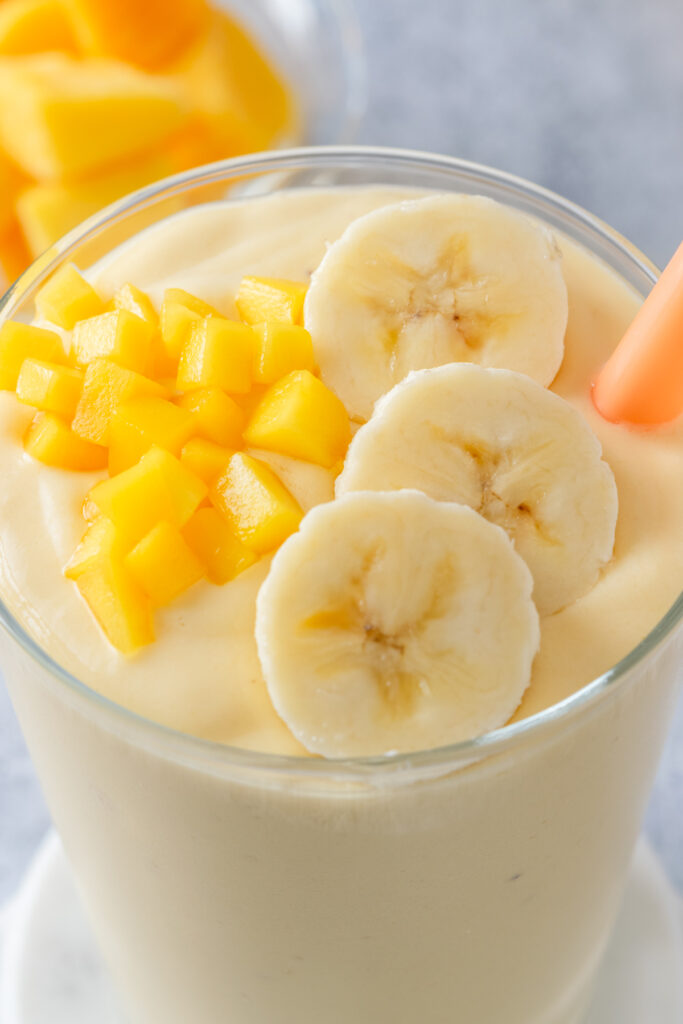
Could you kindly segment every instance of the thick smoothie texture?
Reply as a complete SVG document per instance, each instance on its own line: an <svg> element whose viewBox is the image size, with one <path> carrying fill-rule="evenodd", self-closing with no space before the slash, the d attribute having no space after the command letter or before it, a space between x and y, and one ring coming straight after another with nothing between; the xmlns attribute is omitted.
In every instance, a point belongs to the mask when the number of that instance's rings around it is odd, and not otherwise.
<svg viewBox="0 0 683 1024"><path fill-rule="evenodd" d="M614 916L672 704L683 636L674 631L597 698L501 743L474 745L459 755L426 754L344 765L313 758L266 758L161 732L66 685L12 641L0 636L9 687L53 814L79 881L97 937L136 1024L451 1024L579 1024ZM128 660L111 648L62 569L84 531L80 503L96 476L47 469L22 454L21 435L29 416L11 395L0 395L0 592L25 628L60 662L91 687L127 708L186 733L267 753L304 754L270 705L253 638L255 594L269 567L267 558L221 589L202 582L157 617L158 641ZM616 478L620 505L614 558L593 591L541 623L541 645L518 719L559 702L619 660L657 623L679 594L683 562L683 450L681 424L643 433L604 423L591 406L588 385L638 308L639 299L613 271L572 242L560 238L570 298L565 360L552 388L579 407L597 433ZM129 279L159 302L166 286L183 286L233 316L232 297L244 273L304 279L353 218L411 193L366 187L299 191L197 208L154 226L87 272L105 297ZM332 477L325 470L266 454L304 508L333 497Z"/></svg>
<svg viewBox="0 0 683 1024"><path fill-rule="evenodd" d="M23 454L21 436L32 415L10 394L0 393L0 471L4 483L0 499L0 585L4 599L41 645L78 678L107 697L144 716L181 731L220 742L277 754L307 754L272 708L261 673L254 637L254 599L270 565L267 557L222 588L201 582L158 616L158 641L130 659L111 648L78 592L61 574L83 531L81 500L98 475L51 470ZM561 701L619 661L659 620L677 597L683 574L683 427L680 423L646 432L605 423L591 404L589 385L635 314L639 299L608 268L566 239L559 239L569 297L569 317L564 360L552 389L580 409L603 444L604 456L615 474L620 502L614 557L596 586L584 597L542 621L541 642L530 685L514 719L523 718ZM176 215L144 232L93 268L89 276L105 299L126 281L133 281L160 304L165 287L181 287L200 296L228 316L236 316L232 298L244 273L307 280L327 248L357 216L411 194L388 188L297 191L239 202L213 204ZM305 510L333 497L334 475L325 469L284 456L258 452L281 477Z"/></svg>

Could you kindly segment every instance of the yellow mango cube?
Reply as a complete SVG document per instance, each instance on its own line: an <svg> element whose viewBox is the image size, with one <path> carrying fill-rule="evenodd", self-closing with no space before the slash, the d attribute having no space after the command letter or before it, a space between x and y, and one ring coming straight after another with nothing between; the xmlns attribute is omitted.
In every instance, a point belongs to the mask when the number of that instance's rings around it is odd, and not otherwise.
<svg viewBox="0 0 683 1024"><path fill-rule="evenodd" d="M240 541L260 555L275 549L291 534L297 530L303 514L302 509L272 470L262 462L241 452L232 456L226 469L211 487L210 496L213 503L223 516Z"/></svg>
<svg viewBox="0 0 683 1024"><path fill-rule="evenodd" d="M0 143L12 160L30 176L37 179L76 179L116 163L120 164L137 154L152 150L181 126L187 115L184 97L174 82L167 77L150 75L117 61L74 59L64 54L52 53L6 59L0 69Z"/></svg>
<svg viewBox="0 0 683 1024"><path fill-rule="evenodd" d="M213 507L199 508L187 523L182 532L187 543L204 566L207 578L214 584L222 585L230 581L257 561L257 554L240 541L229 524Z"/></svg>
<svg viewBox="0 0 683 1024"><path fill-rule="evenodd" d="M76 182L45 181L27 186L19 194L16 204L16 213L24 235L34 256L39 255L70 230L109 204L135 190L169 175L175 170L171 161L164 153L137 156L130 166L100 171L94 175Z"/></svg>
<svg viewBox="0 0 683 1024"><path fill-rule="evenodd" d="M240 406L223 391L217 388L206 388L187 392L179 398L178 403L181 408L193 414L195 422L195 435L225 447L236 449L242 447L242 433L246 417Z"/></svg>
<svg viewBox="0 0 683 1024"><path fill-rule="evenodd" d="M47 412L38 412L32 421L24 437L24 447L27 453L39 461L49 466L76 471L91 471L104 468L107 463L107 449L82 439L73 432L60 416Z"/></svg>
<svg viewBox="0 0 683 1024"><path fill-rule="evenodd" d="M219 317L208 317L200 320L192 326L189 339L183 348L180 357L177 382L178 390L185 391L201 388L215 388L234 393L246 393L250 390L254 340L251 329L242 324Z"/></svg>
<svg viewBox="0 0 683 1024"><path fill-rule="evenodd" d="M107 359L96 359L87 366L84 378L82 394L73 421L72 428L77 435L96 444L108 445L110 421L115 411L122 402L135 398L148 397L167 398L169 393L161 384L131 370L126 369Z"/></svg>
<svg viewBox="0 0 683 1024"><path fill-rule="evenodd" d="M80 371L54 363L29 358L24 361L17 381L16 392L19 400L40 410L54 413L70 421L73 417L80 398L83 384L83 375Z"/></svg>
<svg viewBox="0 0 683 1024"><path fill-rule="evenodd" d="M325 384L306 370L292 372L269 388L252 414L244 433L245 442L252 447L265 449L330 468L344 456L351 438L349 418L343 403Z"/></svg>
<svg viewBox="0 0 683 1024"><path fill-rule="evenodd" d="M191 293L179 288L167 288L164 294L164 301L178 303L195 313L201 318L215 316L219 316L217 309Z"/></svg>
<svg viewBox="0 0 683 1024"><path fill-rule="evenodd" d="M207 484L211 484L226 468L231 457L234 452L215 443L201 438L192 438L183 447L180 454L180 460L182 464Z"/></svg>
<svg viewBox="0 0 683 1024"><path fill-rule="evenodd" d="M76 43L69 19L60 0L6 0L0 7L0 56L28 54L49 51L76 52Z"/></svg>
<svg viewBox="0 0 683 1024"><path fill-rule="evenodd" d="M147 68L156 68L177 56L203 31L208 21L208 8L203 0L92 0L62 0L70 14L81 48L88 54L111 56Z"/></svg>
<svg viewBox="0 0 683 1024"><path fill-rule="evenodd" d="M83 277L73 263L67 263L58 269L37 294L35 302L38 313L42 318L67 330L72 330L77 322L104 313L104 304L94 289Z"/></svg>
<svg viewBox="0 0 683 1024"><path fill-rule="evenodd" d="M187 589L199 581L205 574L204 566L178 530L168 522L164 521L157 524L132 550L125 558L124 564L139 585L149 597L155 606L162 606L170 603Z"/></svg>
<svg viewBox="0 0 683 1024"><path fill-rule="evenodd" d="M313 372L316 367L311 334L302 326L270 321L254 325L253 329L256 339L254 366L254 379L259 382L272 384L292 371L305 369Z"/></svg>
<svg viewBox="0 0 683 1024"><path fill-rule="evenodd" d="M253 324L270 321L298 325L301 321L304 300L308 286L304 283L280 279L251 276L245 276L241 281L235 302L241 319L248 324Z"/></svg>
<svg viewBox="0 0 683 1024"><path fill-rule="evenodd" d="M113 476L134 465L154 445L166 450L177 456L185 443L193 435L195 426L193 415L163 398L138 398L120 404L111 418L109 429L109 473Z"/></svg>
<svg viewBox="0 0 683 1024"><path fill-rule="evenodd" d="M134 545L160 522L167 521L178 529L186 523L207 494L207 486L167 451L155 446L146 453L137 464L114 477L96 484L89 493L88 497L101 513L113 522L126 542Z"/></svg>
<svg viewBox="0 0 683 1024"><path fill-rule="evenodd" d="M171 372L175 372L180 356L185 344L189 341L193 325L202 319L201 315L180 302L165 298L162 304L160 314L161 335L163 346L167 359L167 365L171 367Z"/></svg>
<svg viewBox="0 0 683 1024"><path fill-rule="evenodd" d="M66 357L60 336L55 332L13 321L6 321L0 328L0 390L15 390L20 371L25 359L30 358L53 363L66 363Z"/></svg>
<svg viewBox="0 0 683 1024"><path fill-rule="evenodd" d="M150 600L123 563L123 547L113 524L102 517L91 524L64 572L65 576L74 581L97 621L112 645L125 654L130 654L154 640L154 630Z"/></svg>
<svg viewBox="0 0 683 1024"><path fill-rule="evenodd" d="M119 288L114 294L113 302L116 309L125 310L143 319L154 329L158 329L160 324L159 317L148 295L131 283L127 283Z"/></svg>
<svg viewBox="0 0 683 1024"><path fill-rule="evenodd" d="M80 321L74 327L72 338L72 352L78 365L85 366L97 358L106 358L128 369L144 373L150 363L154 330L147 321L128 311L119 309Z"/></svg>

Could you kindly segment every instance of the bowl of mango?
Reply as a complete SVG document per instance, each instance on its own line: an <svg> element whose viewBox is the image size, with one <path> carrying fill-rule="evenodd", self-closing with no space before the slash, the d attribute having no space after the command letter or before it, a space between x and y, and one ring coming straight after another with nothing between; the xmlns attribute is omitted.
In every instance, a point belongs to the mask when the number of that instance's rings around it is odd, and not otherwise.
<svg viewBox="0 0 683 1024"><path fill-rule="evenodd" d="M0 285L7 286L36 258L67 232L114 201L152 182L197 166L243 154L295 144L349 141L362 106L362 64L353 17L344 2L321 0L223 0L4 0L0 0Z"/></svg>

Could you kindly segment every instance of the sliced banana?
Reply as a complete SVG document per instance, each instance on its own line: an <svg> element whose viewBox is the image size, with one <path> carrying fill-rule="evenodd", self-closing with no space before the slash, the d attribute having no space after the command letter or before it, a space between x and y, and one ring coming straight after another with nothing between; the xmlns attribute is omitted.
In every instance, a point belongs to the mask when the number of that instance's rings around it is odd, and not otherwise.
<svg viewBox="0 0 683 1024"><path fill-rule="evenodd" d="M601 445L581 415L570 404L522 374L459 364L415 372L378 402L372 419L355 434L335 490L338 495L352 491L415 488L438 500L464 503L506 530L534 575L534 600L541 614L551 614L589 591L612 555L618 507L617 491L611 468L601 459Z"/></svg>
<svg viewBox="0 0 683 1024"><path fill-rule="evenodd" d="M504 533L464 506L436 502L415 490L390 493L357 493L313 509L276 554L257 600L256 637L262 668L273 705L300 742L312 752L330 757L367 756L437 747L472 737L504 724L517 707L528 684L539 639L538 615L531 599L532 576Z"/></svg>
<svg viewBox="0 0 683 1024"><path fill-rule="evenodd" d="M513 209L481 196L440 194L387 206L356 219L329 249L312 278L304 309L305 325L312 334L322 378L341 398L353 418L363 421L370 417L375 401L413 370L459 361L512 369L527 374L546 387L554 378L562 361L568 310L567 292L561 269L561 254L550 231Z"/></svg>

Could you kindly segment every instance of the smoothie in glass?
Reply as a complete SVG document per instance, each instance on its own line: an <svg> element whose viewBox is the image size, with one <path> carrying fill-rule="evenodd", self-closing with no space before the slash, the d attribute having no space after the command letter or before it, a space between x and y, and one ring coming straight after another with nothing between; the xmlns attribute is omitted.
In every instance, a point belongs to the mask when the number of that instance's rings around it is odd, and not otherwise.
<svg viewBox="0 0 683 1024"><path fill-rule="evenodd" d="M9 392L0 394L0 466L5 484L0 502L0 575L6 623L2 652L10 691L100 943L135 1021L261 1022L440 1021L571 1024L580 1018L613 919L673 699L681 649L679 594L683 561L683 442L680 423L645 432L604 422L592 406L589 384L632 320L650 280L638 257L590 219L531 188L451 161L386 155L323 154L261 161L214 173L218 182L249 173L266 194L195 206L151 227L89 266L75 241L72 255L105 303L128 281L144 291L158 310L167 288L183 288L231 319L237 317L234 299L245 274L307 282L330 246L361 216L429 191L484 194L522 210L553 227L569 301L562 364L549 389L577 409L599 440L619 495L614 549L593 586L561 608L540 616L540 645L516 709L491 732L448 747L397 753L381 747L364 758L313 757L300 732L277 713L255 637L256 598L273 564L269 552L221 588L202 581L155 614L156 640L129 657L112 646L76 586L61 573L84 535L83 497L106 473L67 472L27 457L20 441L34 413ZM327 467L271 451L247 449L274 471L304 512L334 499L339 466ZM31 316L35 286L21 283L4 310L7 317ZM99 253L125 232L126 211L98 233ZM273 182L268 172L306 170L306 181Z"/></svg>

